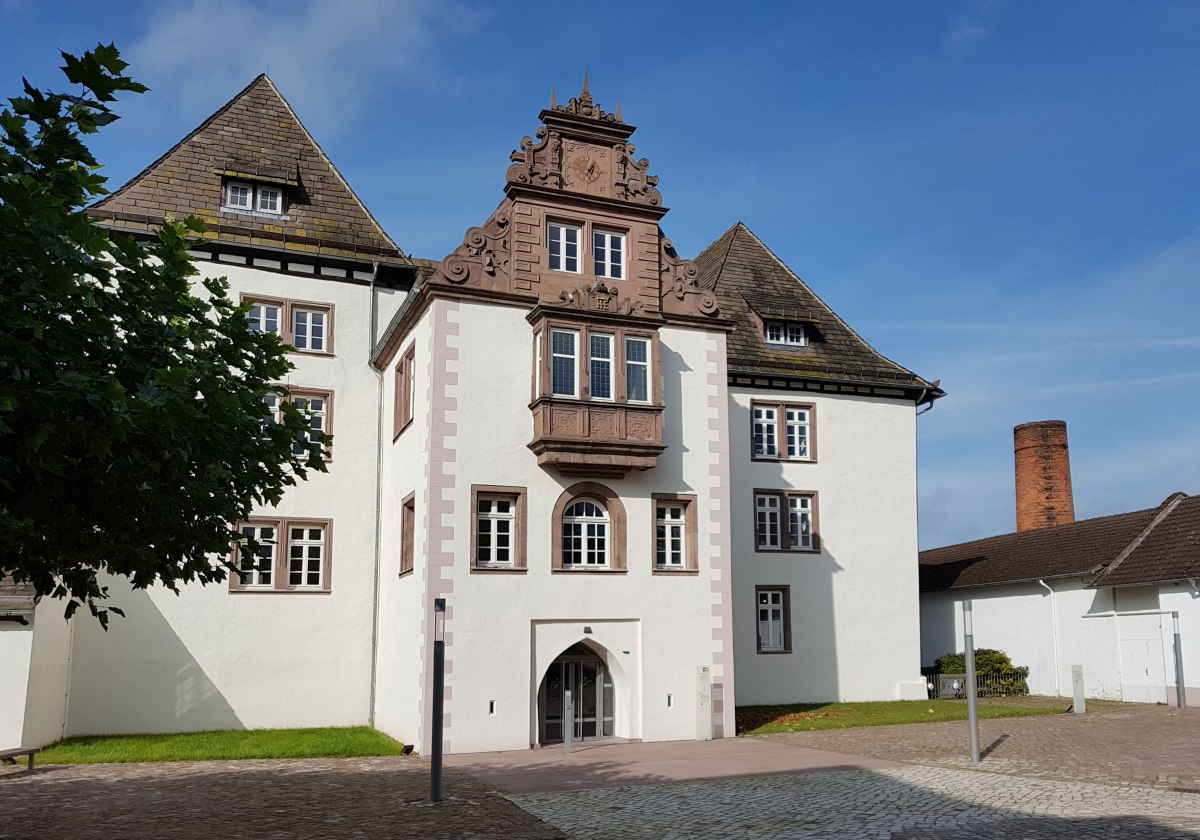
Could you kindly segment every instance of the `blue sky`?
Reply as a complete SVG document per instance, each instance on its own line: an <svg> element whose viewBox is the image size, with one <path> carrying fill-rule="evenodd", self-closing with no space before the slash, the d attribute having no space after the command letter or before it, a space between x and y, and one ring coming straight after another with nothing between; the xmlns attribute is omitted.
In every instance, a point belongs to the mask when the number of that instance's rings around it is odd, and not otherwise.
<svg viewBox="0 0 1200 840"><path fill-rule="evenodd" d="M1068 422L1077 513L1082 518L1153 506L1175 490L1200 493L1200 9L1196 2L874 2L565 4L553 15L545 5L407 0L364 2L55 2L0 0L0 93L16 94L22 74L41 86L60 85L57 49L80 52L99 41L115 41L152 93L121 103L123 118L93 145L115 188L179 139L259 73L266 70L399 246L419 256L442 257L499 202L507 158L556 87L560 101L577 93L586 68L596 100L611 111L619 98L670 208L663 226L684 255L694 255L735 221L743 220L878 350L945 387L950 395L918 419L921 545L930 547L1013 530L1012 426L1032 420L1062 419Z"/></svg>

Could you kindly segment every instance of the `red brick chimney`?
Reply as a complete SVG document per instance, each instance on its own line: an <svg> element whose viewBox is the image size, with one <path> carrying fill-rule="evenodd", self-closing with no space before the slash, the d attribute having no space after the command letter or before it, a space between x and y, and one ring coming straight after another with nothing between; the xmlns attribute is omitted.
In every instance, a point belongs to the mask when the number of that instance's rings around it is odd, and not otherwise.
<svg viewBox="0 0 1200 840"><path fill-rule="evenodd" d="M1065 421L1051 420L1021 424L1014 428L1014 446L1016 497L1016 520L1018 532L1075 522L1066 427Z"/></svg>

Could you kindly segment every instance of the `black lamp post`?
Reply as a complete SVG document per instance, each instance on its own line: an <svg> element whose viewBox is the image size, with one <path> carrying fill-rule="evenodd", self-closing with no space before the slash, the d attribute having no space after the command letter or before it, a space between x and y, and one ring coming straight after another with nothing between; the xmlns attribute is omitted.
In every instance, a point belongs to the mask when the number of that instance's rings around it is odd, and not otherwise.
<svg viewBox="0 0 1200 840"><path fill-rule="evenodd" d="M445 620L446 602L444 598L434 599L432 728L431 761L431 802L440 802L442 797L442 764L443 742L445 656Z"/></svg>

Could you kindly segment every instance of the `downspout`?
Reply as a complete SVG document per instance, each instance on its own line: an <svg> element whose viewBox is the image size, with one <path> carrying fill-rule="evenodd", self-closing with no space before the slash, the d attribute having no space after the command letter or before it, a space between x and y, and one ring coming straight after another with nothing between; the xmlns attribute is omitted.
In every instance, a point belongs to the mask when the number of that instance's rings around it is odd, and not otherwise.
<svg viewBox="0 0 1200 840"><path fill-rule="evenodd" d="M1193 593L1193 597L1200 597L1200 588L1197 587L1197 578L1192 578L1187 581Z"/></svg>
<svg viewBox="0 0 1200 840"><path fill-rule="evenodd" d="M934 405L935 400L930 400L928 405L924 410L920 410L920 406L925 400L931 389L929 388L924 388L916 403L918 409L915 416L919 416L928 411L931 410Z"/></svg>
<svg viewBox="0 0 1200 840"><path fill-rule="evenodd" d="M1052 631L1052 640L1054 656L1055 687L1057 696L1063 696L1061 692L1061 670L1058 631L1057 609L1055 592L1042 578L1037 581L1050 595Z"/></svg>
<svg viewBox="0 0 1200 840"><path fill-rule="evenodd" d="M377 329L378 309L376 282L379 265L378 261L373 261L369 286L370 294L370 320L368 340L368 364L375 373L377 380L377 416L376 431L374 576L372 613L371 662L368 726L375 727L376 713L377 673L378 662L381 567L382 505L383 415L383 373L370 364L370 357L374 350Z"/></svg>

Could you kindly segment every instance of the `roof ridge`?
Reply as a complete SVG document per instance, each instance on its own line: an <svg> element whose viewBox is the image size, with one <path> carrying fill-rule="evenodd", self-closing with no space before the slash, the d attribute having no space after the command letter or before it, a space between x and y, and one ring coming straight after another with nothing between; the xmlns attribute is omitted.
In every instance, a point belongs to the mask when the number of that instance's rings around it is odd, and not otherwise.
<svg viewBox="0 0 1200 840"><path fill-rule="evenodd" d="M279 91L274 82L263 72L255 81L261 79L267 83L302 130L309 141L320 154L325 162L341 182L355 202L370 220L378 232L384 239L389 244L407 260L409 256L398 246L362 201L349 183L296 113L285 96Z"/></svg>
<svg viewBox="0 0 1200 840"><path fill-rule="evenodd" d="M227 111L261 81L265 81L274 87L265 73L261 73L207 118L157 158L132 177L116 190L105 195L88 208L98 208L119 196L136 184L162 162L194 137L204 130Z"/></svg>
<svg viewBox="0 0 1200 840"><path fill-rule="evenodd" d="M1160 506L1160 510L1147 526L1109 563L1101 563L1094 566L1090 572L1094 576L1089 586L1102 585L1101 579L1115 571L1119 565L1131 555L1150 535L1161 522L1165 520L1188 495L1182 492L1177 492L1167 498Z"/></svg>
<svg viewBox="0 0 1200 840"><path fill-rule="evenodd" d="M833 316L850 334L853 338L859 342L868 350L891 365L911 375L917 380L928 387L933 387L933 384L919 375L881 353L860 335L818 294L760 238L743 222L739 220L734 227L740 226L748 234L786 271L823 305Z"/></svg>
<svg viewBox="0 0 1200 840"><path fill-rule="evenodd" d="M931 552L951 549L991 540L1008 537L1015 537L1052 532L1062 532L1066 530L1075 530L1082 526L1097 523L1103 520L1111 520L1143 514L1159 509L1175 496L1171 496L1165 501L1151 508L1145 508L1137 510L1099 516L1044 528L1033 529L1028 531L1018 531L992 535L931 548L920 550L919 555ZM1179 493L1183 496L1187 498L1187 494Z"/></svg>

